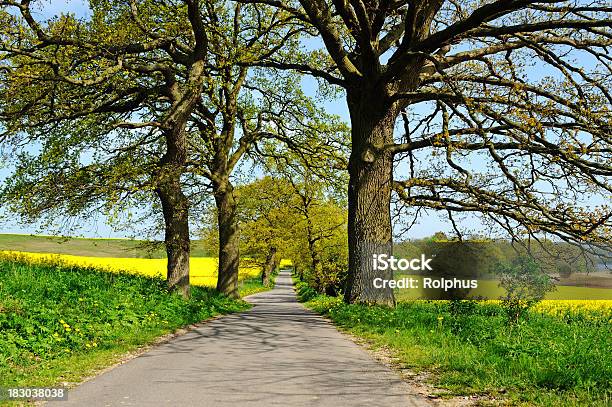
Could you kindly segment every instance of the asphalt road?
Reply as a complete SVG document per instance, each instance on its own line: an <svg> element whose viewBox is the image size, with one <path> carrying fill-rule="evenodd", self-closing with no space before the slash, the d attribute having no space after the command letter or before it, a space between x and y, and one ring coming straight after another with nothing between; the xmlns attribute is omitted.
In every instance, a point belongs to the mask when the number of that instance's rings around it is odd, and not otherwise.
<svg viewBox="0 0 612 407"><path fill-rule="evenodd" d="M277 278L276 287L271 291L251 296L247 299L255 305L250 311L213 320L194 330L157 347L69 391L67 401L50 403L65 406L283 406L385 406L418 406L429 405L423 396L411 395L409 386L400 380L396 374L370 357L365 351L341 334L329 323L306 309L296 301L289 274L283 271Z"/></svg>

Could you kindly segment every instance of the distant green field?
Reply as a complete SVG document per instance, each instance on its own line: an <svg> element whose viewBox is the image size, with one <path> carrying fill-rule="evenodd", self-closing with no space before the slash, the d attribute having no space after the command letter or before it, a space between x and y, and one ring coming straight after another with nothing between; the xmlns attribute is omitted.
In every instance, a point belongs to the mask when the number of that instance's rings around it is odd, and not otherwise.
<svg viewBox="0 0 612 407"><path fill-rule="evenodd" d="M612 289L608 288L566 286L558 285L555 290L546 294L545 299L552 300L612 300ZM490 299L496 299L504 296L505 292L503 288L499 287L499 280L479 280L479 288L471 291L469 295ZM396 289L396 297L398 301L406 301L427 298L421 289ZM405 275L401 274L394 277L395 279L408 278L412 277L418 281L418 286L422 287L422 280L423 276L415 275Z"/></svg>
<svg viewBox="0 0 612 407"><path fill-rule="evenodd" d="M10 234L0 234L0 251L5 250L41 253L48 253L67 254L81 256L114 257L151 258L166 258L164 246L143 240L121 239L67 238L30 235ZM211 255L200 240L192 240L192 257L206 257Z"/></svg>

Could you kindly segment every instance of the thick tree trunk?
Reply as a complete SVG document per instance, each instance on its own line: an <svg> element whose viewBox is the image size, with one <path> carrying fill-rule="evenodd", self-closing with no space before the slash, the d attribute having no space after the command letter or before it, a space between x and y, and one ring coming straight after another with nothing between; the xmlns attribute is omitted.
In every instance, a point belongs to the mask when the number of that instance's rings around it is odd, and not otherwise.
<svg viewBox="0 0 612 407"><path fill-rule="evenodd" d="M188 71L186 88L182 89L181 85L174 79L166 78L166 90L172 101L172 106L168 111L163 122L163 132L166 145L166 151L159 163L159 167L154 172L155 191L160 199L165 223L165 242L168 262L167 269L167 282L169 289L177 291L187 298L190 294L189 275L190 269L189 201L182 191L181 176L185 170L188 152L188 143L185 131L186 124L191 113L201 94L201 90L205 77L203 73L205 65L205 58L207 51L207 43L197 40L193 61Z"/></svg>
<svg viewBox="0 0 612 407"><path fill-rule="evenodd" d="M217 286L217 291L234 298L239 298L238 287L239 257L239 231L236 216L237 207L231 183L229 181L216 188L215 195L215 200L217 208L219 237L219 266Z"/></svg>
<svg viewBox="0 0 612 407"><path fill-rule="evenodd" d="M277 247L272 246L267 254L266 259L264 266L262 270L262 284L267 287L270 283L270 278L276 266L276 259Z"/></svg>
<svg viewBox="0 0 612 407"><path fill-rule="evenodd" d="M190 265L189 261L190 255L190 242L188 216L189 208L189 204L188 200L182 191L180 181L180 175L164 177L158 185L156 192L161 202L165 225L165 244L168 262L167 267L167 283L170 290L176 291L187 298L190 294L190 284L189 279Z"/></svg>
<svg viewBox="0 0 612 407"><path fill-rule="evenodd" d="M352 134L352 150L349 162L348 220L349 267L345 290L345 301L351 303L375 303L393 306L395 302L393 290L388 288L374 288L374 278L391 279L393 273L389 270L374 270L373 256L380 254L392 255L392 230L390 208L393 174L393 155L389 152L381 151L382 146L393 142L393 133L397 110L392 106L386 105L381 91L350 93L347 98L351 116Z"/></svg>

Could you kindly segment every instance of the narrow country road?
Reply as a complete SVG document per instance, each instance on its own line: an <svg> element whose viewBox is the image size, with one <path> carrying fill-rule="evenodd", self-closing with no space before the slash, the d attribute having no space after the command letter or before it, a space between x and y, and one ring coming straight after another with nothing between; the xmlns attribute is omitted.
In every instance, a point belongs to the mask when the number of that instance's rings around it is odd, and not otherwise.
<svg viewBox="0 0 612 407"><path fill-rule="evenodd" d="M364 350L342 335L330 324L298 303L293 292L291 278L288 272L280 272L274 290L247 298L255 306L249 311L216 319L188 333L157 347L69 391L67 401L52 403L64 406L281 406L385 406L421 406L430 404L421 396L411 395L409 386L401 381L395 373L372 359Z"/></svg>

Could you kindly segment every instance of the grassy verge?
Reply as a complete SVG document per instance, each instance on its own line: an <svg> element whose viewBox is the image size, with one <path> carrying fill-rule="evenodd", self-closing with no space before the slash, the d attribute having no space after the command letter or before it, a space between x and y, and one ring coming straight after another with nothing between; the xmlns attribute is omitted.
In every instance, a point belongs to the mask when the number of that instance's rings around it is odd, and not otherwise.
<svg viewBox="0 0 612 407"><path fill-rule="evenodd" d="M261 276L256 277L248 278L239 282L239 290L241 297L243 297L261 292L270 290L274 288L275 280L275 276L272 276L269 286L264 286L261 282Z"/></svg>
<svg viewBox="0 0 612 407"><path fill-rule="evenodd" d="M508 325L500 304L471 304L458 312L446 301L421 301L401 303L394 309L379 306L347 305L338 298L319 296L310 299L306 305L312 309L331 318L336 324L353 334L370 340L373 344L390 348L404 366L419 371L431 371L435 385L449 389L454 395L485 394L504 398L512 405L541 405L572 406L577 405L610 406L612 401L612 312L608 311L566 313L561 317L532 312L527 319L516 325Z"/></svg>
<svg viewBox="0 0 612 407"><path fill-rule="evenodd" d="M100 272L95 269L54 264L34 263L4 256L0 258L0 386L48 386L64 382L77 382L99 369L113 364L127 352L154 341L158 337L186 325L204 320L216 315L244 310L250 307L245 302L224 297L205 287L192 287L192 297L188 300L167 292L164 281L160 279L117 273ZM255 289L255 284L244 284L241 291L242 295Z"/></svg>

